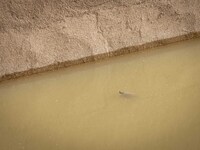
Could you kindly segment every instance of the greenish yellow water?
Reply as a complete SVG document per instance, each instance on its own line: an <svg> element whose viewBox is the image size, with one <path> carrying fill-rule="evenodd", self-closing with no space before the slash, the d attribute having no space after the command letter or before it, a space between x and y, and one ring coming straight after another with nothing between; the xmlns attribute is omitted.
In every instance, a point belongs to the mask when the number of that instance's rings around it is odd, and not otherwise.
<svg viewBox="0 0 200 150"><path fill-rule="evenodd" d="M0 149L5 150L111 150L200 150L200 39L190 40L138 53L114 58L107 60L55 71L11 81L0 83ZM133 95L128 96L119 94L119 91L128 92Z"/></svg>

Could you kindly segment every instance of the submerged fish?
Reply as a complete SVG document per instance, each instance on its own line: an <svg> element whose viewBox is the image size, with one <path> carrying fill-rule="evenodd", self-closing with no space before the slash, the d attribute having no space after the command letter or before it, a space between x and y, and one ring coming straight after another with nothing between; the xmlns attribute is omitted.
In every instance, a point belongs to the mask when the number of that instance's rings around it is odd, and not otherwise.
<svg viewBox="0 0 200 150"><path fill-rule="evenodd" d="M124 96L129 97L134 96L134 94L129 92L119 91L119 94Z"/></svg>

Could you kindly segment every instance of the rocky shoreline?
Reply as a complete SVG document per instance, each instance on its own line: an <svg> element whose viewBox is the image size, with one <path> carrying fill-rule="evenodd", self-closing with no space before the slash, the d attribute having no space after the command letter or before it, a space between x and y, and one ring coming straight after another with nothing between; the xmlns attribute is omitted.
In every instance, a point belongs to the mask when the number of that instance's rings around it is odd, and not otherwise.
<svg viewBox="0 0 200 150"><path fill-rule="evenodd" d="M196 0L187 1L185 0L157 0L153 1L145 0L95 0L97 1L85 0L75 1L71 0L65 1L59 0L55 1L51 0L50 1L36 0L22 1L13 0L11 1L0 1L0 81L19 77L70 66L102 59L110 57L138 51L153 47L193 38L200 37L200 3Z"/></svg>

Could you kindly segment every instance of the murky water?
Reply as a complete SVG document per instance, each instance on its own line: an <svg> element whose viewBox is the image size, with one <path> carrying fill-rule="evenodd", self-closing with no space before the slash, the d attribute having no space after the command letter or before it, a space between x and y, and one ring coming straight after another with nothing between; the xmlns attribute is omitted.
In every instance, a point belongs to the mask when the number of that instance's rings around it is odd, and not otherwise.
<svg viewBox="0 0 200 150"><path fill-rule="evenodd" d="M20 150L24 149L29 150L200 150L200 39L196 39L189 41L183 42L138 53L114 58L107 60L55 71L11 81L0 83L0 150Z"/></svg>

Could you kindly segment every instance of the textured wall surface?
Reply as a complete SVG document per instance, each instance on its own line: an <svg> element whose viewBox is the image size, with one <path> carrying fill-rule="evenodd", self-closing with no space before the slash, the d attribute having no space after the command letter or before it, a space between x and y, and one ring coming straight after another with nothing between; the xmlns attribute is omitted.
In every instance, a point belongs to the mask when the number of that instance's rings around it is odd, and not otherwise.
<svg viewBox="0 0 200 150"><path fill-rule="evenodd" d="M100 56L105 57L122 53L126 51L140 50L142 44L144 49L146 43L154 43L150 46L154 46L162 44L194 37L199 36L200 28L200 0L0 0L0 76L1 80L51 69L61 66L66 66L78 63L89 61L96 59ZM167 41L166 39L172 39Z"/></svg>

